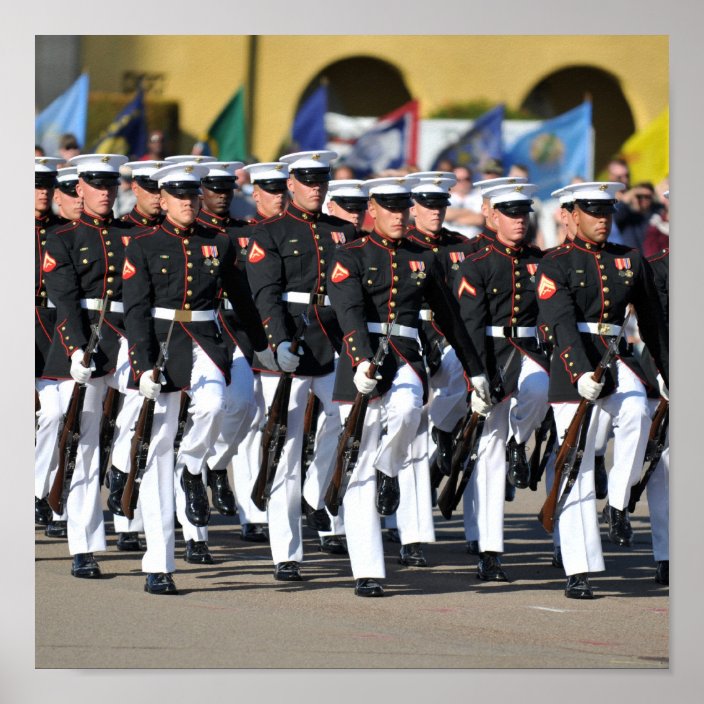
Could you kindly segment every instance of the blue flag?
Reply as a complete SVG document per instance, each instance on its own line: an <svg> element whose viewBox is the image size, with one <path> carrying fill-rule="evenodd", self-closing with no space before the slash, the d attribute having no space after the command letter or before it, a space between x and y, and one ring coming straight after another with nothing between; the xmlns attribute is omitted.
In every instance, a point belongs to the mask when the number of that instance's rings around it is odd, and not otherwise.
<svg viewBox="0 0 704 704"><path fill-rule="evenodd" d="M62 135L66 133L73 134L82 148L85 144L88 106L89 86L89 75L85 72L73 83L71 87L59 96L35 118L35 143L41 145L48 156L58 156L59 142Z"/></svg>
<svg viewBox="0 0 704 704"><path fill-rule="evenodd" d="M327 143L327 135L324 120L328 102L327 89L326 85L320 85L306 100L300 107L294 119L292 134L293 147L295 151L302 151L325 150Z"/></svg>
<svg viewBox="0 0 704 704"><path fill-rule="evenodd" d="M358 178L366 178L387 169L398 169L406 165L415 164L417 155L418 115L418 101L412 100L390 113L382 117L356 140L350 151L343 157L344 164L351 167Z"/></svg>
<svg viewBox="0 0 704 704"><path fill-rule="evenodd" d="M548 199L551 192L569 183L571 179L578 176L588 180L592 179L592 140L591 129L592 107L590 101L586 101L579 106L557 117L544 121L540 127L520 137L506 153L503 162L509 167L514 164L522 164L528 168L530 182L538 185L537 198Z"/></svg>
<svg viewBox="0 0 704 704"><path fill-rule="evenodd" d="M110 125L100 135L91 153L116 154L122 154L134 159L143 156L147 150L147 127L144 108L144 100L143 91L140 87L132 101L118 114Z"/></svg>
<svg viewBox="0 0 704 704"><path fill-rule="evenodd" d="M505 105L501 104L482 115L474 121L472 127L452 144L441 151L435 160L431 170L437 170L439 162L444 159L448 159L457 166L465 166L474 171L478 171L480 165L489 159L503 159L502 125L505 111Z"/></svg>

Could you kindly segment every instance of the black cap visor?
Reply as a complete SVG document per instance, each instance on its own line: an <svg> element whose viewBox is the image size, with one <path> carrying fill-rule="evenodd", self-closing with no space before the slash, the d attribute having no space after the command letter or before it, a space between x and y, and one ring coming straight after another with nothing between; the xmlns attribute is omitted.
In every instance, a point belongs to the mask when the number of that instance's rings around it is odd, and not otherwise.
<svg viewBox="0 0 704 704"><path fill-rule="evenodd" d="M448 194L428 193L414 193L412 197L415 202L427 208L437 209L449 206L450 199Z"/></svg>
<svg viewBox="0 0 704 704"><path fill-rule="evenodd" d="M102 172L84 172L79 175L85 182L94 187L117 187L119 183L120 174L115 172Z"/></svg>
<svg viewBox="0 0 704 704"><path fill-rule="evenodd" d="M532 201L508 201L495 204L493 207L508 216L517 216L526 214L533 212Z"/></svg>
<svg viewBox="0 0 704 704"><path fill-rule="evenodd" d="M329 167L324 168L319 168L297 169L292 170L291 173L297 180L305 184L325 183L331 181L331 175Z"/></svg>
<svg viewBox="0 0 704 704"><path fill-rule="evenodd" d="M253 185L259 186L263 190L269 193L282 193L287 191L287 180L283 178L277 179L258 180L253 182Z"/></svg>
<svg viewBox="0 0 704 704"><path fill-rule="evenodd" d="M139 175L141 176L135 176L133 179L140 187L149 192L154 193L159 191L158 182L154 180L147 176Z"/></svg>
<svg viewBox="0 0 704 704"><path fill-rule="evenodd" d="M201 183L203 187L215 192L228 192L234 190L236 187L236 177L227 178L229 177L206 177L202 179Z"/></svg>
<svg viewBox="0 0 704 704"><path fill-rule="evenodd" d="M57 187L61 192L65 194L73 197L77 197L76 187L78 182L77 180L68 180L70 181L57 182Z"/></svg>
<svg viewBox="0 0 704 704"><path fill-rule="evenodd" d="M46 189L52 188L56 186L56 173L39 173L35 172L35 188Z"/></svg>
<svg viewBox="0 0 704 704"><path fill-rule="evenodd" d="M373 194L371 197L383 208L389 210L404 210L410 208L412 204L410 194Z"/></svg>
<svg viewBox="0 0 704 704"><path fill-rule="evenodd" d="M189 181L181 182L174 181L165 184L161 187L172 195L180 195L197 196L200 192L200 182Z"/></svg>
<svg viewBox="0 0 704 704"><path fill-rule="evenodd" d="M584 200L576 199L575 203L580 209L588 214L595 216L605 216L612 215L615 211L615 200Z"/></svg>
<svg viewBox="0 0 704 704"><path fill-rule="evenodd" d="M366 210L368 205L368 199L366 198L336 196L331 198L331 201L337 203L340 207L349 212L362 212Z"/></svg>

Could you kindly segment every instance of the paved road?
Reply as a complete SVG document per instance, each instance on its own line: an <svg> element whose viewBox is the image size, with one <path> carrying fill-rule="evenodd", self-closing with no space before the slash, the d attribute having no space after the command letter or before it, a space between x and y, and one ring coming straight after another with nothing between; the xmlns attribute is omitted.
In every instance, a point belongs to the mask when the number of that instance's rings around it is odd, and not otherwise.
<svg viewBox="0 0 704 704"><path fill-rule="evenodd" d="M36 668L647 668L668 668L669 589L655 583L646 505L639 505L632 519L636 540L632 549L615 548L602 530L607 570L591 579L598 597L591 601L567 600L563 595L564 573L550 565L551 541L535 518L545 494L523 490L506 507L506 553L503 561L511 583L481 583L475 576L476 558L466 554L460 513L450 521L436 516L436 543L425 547L430 566L425 569L403 567L397 563L398 545L385 540L387 562L386 597L377 600L355 597L348 559L317 552L313 533L306 528L304 582L290 584L273 581L269 546L241 542L236 520L214 515L211 524L210 546L217 563L211 566L187 565L181 558L183 541L177 540L177 596L161 597L145 594L139 556L117 552L110 522L108 552L98 556L104 576L100 581L71 578L67 544L36 531Z"/></svg>

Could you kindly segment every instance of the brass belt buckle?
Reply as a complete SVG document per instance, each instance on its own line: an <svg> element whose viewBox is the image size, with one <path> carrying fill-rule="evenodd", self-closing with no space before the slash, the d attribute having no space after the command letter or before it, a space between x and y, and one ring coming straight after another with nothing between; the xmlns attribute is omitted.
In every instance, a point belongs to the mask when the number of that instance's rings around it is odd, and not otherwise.
<svg viewBox="0 0 704 704"><path fill-rule="evenodd" d="M176 322L185 323L191 322L192 315L190 310L185 310L179 309L175 311L174 319Z"/></svg>
<svg viewBox="0 0 704 704"><path fill-rule="evenodd" d="M601 322L597 324L598 326L598 331L600 335L610 335L611 333L611 324L605 323L601 323Z"/></svg>

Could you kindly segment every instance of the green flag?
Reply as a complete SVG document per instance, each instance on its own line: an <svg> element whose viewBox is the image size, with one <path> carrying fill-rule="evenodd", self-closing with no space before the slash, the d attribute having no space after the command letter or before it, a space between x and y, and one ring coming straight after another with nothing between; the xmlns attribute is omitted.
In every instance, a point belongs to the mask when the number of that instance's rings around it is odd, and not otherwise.
<svg viewBox="0 0 704 704"><path fill-rule="evenodd" d="M208 142L213 153L220 161L245 161L248 154L246 140L245 117L245 102L244 87L240 87L212 124L208 131Z"/></svg>

